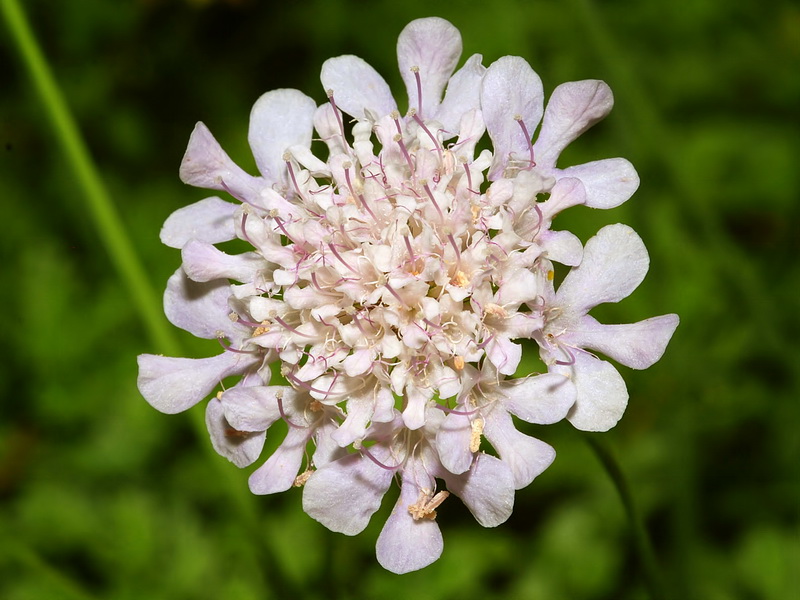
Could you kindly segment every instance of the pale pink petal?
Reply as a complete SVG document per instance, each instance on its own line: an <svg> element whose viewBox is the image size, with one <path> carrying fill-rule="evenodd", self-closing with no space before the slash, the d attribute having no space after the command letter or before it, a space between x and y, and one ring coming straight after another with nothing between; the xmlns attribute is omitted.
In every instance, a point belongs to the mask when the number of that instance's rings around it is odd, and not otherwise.
<svg viewBox="0 0 800 600"><path fill-rule="evenodd" d="M555 304L574 314L585 314L590 309L602 303L617 302L631 294L643 280L649 267L649 256L641 239L632 228L622 224L605 226L592 238L586 243L581 264L571 269L557 291Z"/></svg>
<svg viewBox="0 0 800 600"><path fill-rule="evenodd" d="M405 394L406 398L406 406L402 413L403 421L408 429L415 430L421 428L425 423L425 413L428 402L434 393L430 390L423 390L413 385L407 385Z"/></svg>
<svg viewBox="0 0 800 600"><path fill-rule="evenodd" d="M568 208L578 205L586 203L586 192L585 187L580 179L575 178L563 177L556 181L552 189L550 197L544 202L539 205L544 219L550 222L554 219L556 215Z"/></svg>
<svg viewBox="0 0 800 600"><path fill-rule="evenodd" d="M522 346L511 341L507 338L497 334L485 347L486 356L502 375L514 375L522 356Z"/></svg>
<svg viewBox="0 0 800 600"><path fill-rule="evenodd" d="M544 167L554 167L561 152L575 139L595 123L605 117L610 111L613 105L613 95L607 84L598 80L586 80L561 84L553 92L545 110L541 129L534 148L537 165Z"/></svg>
<svg viewBox="0 0 800 600"><path fill-rule="evenodd" d="M345 447L365 437L367 426L372 415L374 404L370 394L353 394L347 399L346 406L346 412L347 416L336 432L332 434L332 439L342 447Z"/></svg>
<svg viewBox="0 0 800 600"><path fill-rule="evenodd" d="M411 459L404 469L400 496L395 505L377 540L376 549L377 560L384 568L394 573L403 574L424 568L438 559L443 551L443 540L441 532L435 520L424 518L415 520L409 512L409 506L418 503L424 489L427 494L435 489L433 478L420 466L418 461Z"/></svg>
<svg viewBox="0 0 800 600"><path fill-rule="evenodd" d="M501 58L488 67L482 82L481 97L481 106L485 122L494 147L494 159L487 178L492 181L500 178L509 161L510 154L515 161L529 161L531 138L542 116L543 108L543 90L541 80L526 61L519 57L507 56ZM528 137L524 134L517 119L521 119L528 131Z"/></svg>
<svg viewBox="0 0 800 600"><path fill-rule="evenodd" d="M257 460L263 448L266 436L266 431L252 432L244 432L234 429L225 418L223 407L219 400L213 398L206 407L206 422L213 448L222 456L228 459L238 467L242 468L248 466Z"/></svg>
<svg viewBox="0 0 800 600"><path fill-rule="evenodd" d="M577 398L567 418L578 429L586 431L606 431L612 428L622 416L627 405L628 393L624 381L613 365L583 352L575 352L575 365L552 365L549 370L571 377L577 389Z"/></svg>
<svg viewBox="0 0 800 600"><path fill-rule="evenodd" d="M181 267L169 278L164 295L164 311L170 322L200 338L213 339L221 332L228 336L238 339L247 334L247 329L232 322L227 316L232 312L227 303L231 295L229 282L222 280L200 283L193 281L187 277Z"/></svg>
<svg viewBox="0 0 800 600"><path fill-rule="evenodd" d="M325 60L321 72L321 81L326 93L333 93L333 100L338 108L345 113L359 120L378 119L394 111L397 107L388 84L374 68L358 56L346 55ZM337 122L335 131L339 131Z"/></svg>
<svg viewBox="0 0 800 600"><path fill-rule="evenodd" d="M470 468L473 458L473 454L470 450L472 435L472 425L470 416L453 412L446 416L442 422L436 435L436 446L442 466L453 474L461 474ZM462 404L457 407L458 412L465 412L466 408Z"/></svg>
<svg viewBox="0 0 800 600"><path fill-rule="evenodd" d="M403 29L398 38L397 50L399 69L408 93L409 108L416 109L421 118L429 118L433 116L441 100L445 87L457 64L462 51L461 33L449 22L436 16L412 21ZM422 107L419 106L418 94L417 73L421 83ZM412 68L419 68L418 73L412 72Z"/></svg>
<svg viewBox="0 0 800 600"><path fill-rule="evenodd" d="M262 179L251 176L238 167L223 150L208 129L202 122L198 122L192 133L180 167L180 177L183 182L193 186L221 191L227 191L233 194L237 199L248 198L258 194L265 184Z"/></svg>
<svg viewBox="0 0 800 600"><path fill-rule="evenodd" d="M461 499L479 523L485 527L494 527L506 521L513 511L514 497L514 479L511 469L498 458L479 452L470 470L459 476L442 473L449 490Z"/></svg>
<svg viewBox="0 0 800 600"><path fill-rule="evenodd" d="M447 90L443 101L433 116L443 125L445 135L444 139L448 139L460 133L462 118L466 113L480 108L480 97L481 81L486 69L481 62L483 57L479 54L475 54L468 59L464 65L450 79L447 85Z"/></svg>
<svg viewBox="0 0 800 600"><path fill-rule="evenodd" d="M174 211L166 220L160 232L160 240L166 245L173 248L181 248L191 239L195 239L213 244L229 241L236 237L233 218L237 205L223 200L217 197L210 197Z"/></svg>
<svg viewBox="0 0 800 600"><path fill-rule="evenodd" d="M289 427L286 437L270 458L249 477L248 483L252 494L264 495L286 491L291 488L299 472L306 450L306 446L311 434L311 428L301 428Z"/></svg>
<svg viewBox="0 0 800 600"><path fill-rule="evenodd" d="M230 255L219 250L211 244L196 240L190 240L182 249L181 253L184 271L188 277L197 282L208 282L213 280L228 279L244 283L253 282L258 274L266 265L264 260L257 252L248 252L234 255Z"/></svg>
<svg viewBox="0 0 800 600"><path fill-rule="evenodd" d="M303 509L308 515L321 523L330 530L352 536L361 532L367 525L371 517L379 508L383 497L390 485L395 472L381 467L365 456L358 454L351 454L317 469L305 484L302 497ZM378 454L383 459L387 459L384 455Z"/></svg>
<svg viewBox="0 0 800 600"><path fill-rule="evenodd" d="M592 162L570 167L559 171L561 177L572 177L580 179L586 189L586 205L593 208L607 209L616 207L628 200L638 188L640 179L636 171L630 162L622 158L612 158Z"/></svg>
<svg viewBox="0 0 800 600"><path fill-rule="evenodd" d="M659 360L665 351L666 347L679 323L679 317L673 313L644 320L636 323L607 325L599 323L589 315L583 317L574 329L561 336L560 340L569 345L598 351L626 366L636 369L646 369Z"/></svg>
<svg viewBox="0 0 800 600"><path fill-rule="evenodd" d="M569 266L576 266L580 264L583 254L583 247L579 238L569 231L561 231L547 230L539 235L537 240L548 259Z"/></svg>
<svg viewBox="0 0 800 600"><path fill-rule="evenodd" d="M503 405L509 412L530 423L543 424L551 424L562 420L575 402L577 392L575 386L568 378L558 374L549 373L541 375L507 381L501 386L501 392L506 398Z"/></svg>
<svg viewBox="0 0 800 600"><path fill-rule="evenodd" d="M511 416L503 410L494 410L485 416L485 425L483 434L495 449L504 463L510 468L513 476L515 489L522 489L528 485L552 463L555 457L555 451L550 445L520 432L515 428Z"/></svg>
<svg viewBox="0 0 800 600"><path fill-rule="evenodd" d="M224 392L221 397L221 403L224 409L226 419L236 430L251 432L262 431L266 430L281 417L278 399L280 395L286 413L290 411L296 392L289 386L236 386Z"/></svg>
<svg viewBox="0 0 800 600"><path fill-rule="evenodd" d="M313 127L313 118L316 108L315 101L298 90L288 89L280 89L265 93L256 102L251 110L248 136L248 140L259 170L267 181L271 183L286 181L286 171L284 154L290 146L298 144L306 147L310 147Z"/></svg>
<svg viewBox="0 0 800 600"><path fill-rule="evenodd" d="M187 410L208 396L211 392L224 378L244 371L254 363L251 356L224 352L214 357L200 359L176 358L145 354L138 356L139 373L137 381L138 388L143 397L155 408L163 413L174 414Z"/></svg>

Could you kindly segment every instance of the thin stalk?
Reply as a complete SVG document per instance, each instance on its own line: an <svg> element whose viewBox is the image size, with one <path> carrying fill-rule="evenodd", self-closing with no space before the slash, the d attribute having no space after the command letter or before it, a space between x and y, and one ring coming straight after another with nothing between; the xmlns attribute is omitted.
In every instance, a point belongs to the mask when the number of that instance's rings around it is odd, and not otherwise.
<svg viewBox="0 0 800 600"><path fill-rule="evenodd" d="M667 600L667 596L649 535L636 508L630 488L619 464L608 446L595 435L586 435L585 439L610 477L616 488L625 509L630 525L637 556L640 562L645 583L652 600Z"/></svg>
<svg viewBox="0 0 800 600"><path fill-rule="evenodd" d="M10 32L53 127L66 157L83 191L88 210L103 244L107 250L111 261L121 277L154 345L167 354L177 355L179 346L162 312L160 299L153 289L125 231L118 213L100 177L72 115L40 49L22 10L16 0L0 0L0 4Z"/></svg>
<svg viewBox="0 0 800 600"><path fill-rule="evenodd" d="M152 287L116 209L106 189L73 117L55 80L17 0L0 0L0 9L6 20L12 38L18 49L67 159L76 175L89 211L101 240L121 280L128 290L129 294L153 344L162 353L174 356L181 355L180 345L163 313L161 300ZM264 569L268 572L272 587L295 597L297 591L279 567L280 562L268 556L272 551L264 541L265 536L252 534L260 529L259 514L254 498L222 460L214 452L210 446L203 413L194 409L190 414L190 419L201 446L218 471L217 481L223 480L233 505L237 507L241 519L239 525L245 532L243 543L252 544ZM46 568L46 564L36 560L36 554L22 552L18 555L30 565ZM73 595L88 598L88 594L76 588Z"/></svg>

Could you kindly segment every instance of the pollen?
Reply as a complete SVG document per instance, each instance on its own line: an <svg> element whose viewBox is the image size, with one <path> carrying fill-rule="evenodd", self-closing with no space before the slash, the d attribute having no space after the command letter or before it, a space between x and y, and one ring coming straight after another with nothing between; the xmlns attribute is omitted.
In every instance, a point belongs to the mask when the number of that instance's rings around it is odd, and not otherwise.
<svg viewBox="0 0 800 600"><path fill-rule="evenodd" d="M553 281L554 277L554 270L551 269L550 271L549 269L546 276L548 281Z"/></svg>
<svg viewBox="0 0 800 600"><path fill-rule="evenodd" d="M314 470L308 467L304 472L299 474L294 480L293 487L302 487L308 480L314 472Z"/></svg>
<svg viewBox="0 0 800 600"><path fill-rule="evenodd" d="M455 356L453 359L453 363L456 370L463 370L465 365L465 361L463 357L459 356Z"/></svg>
<svg viewBox="0 0 800 600"><path fill-rule="evenodd" d="M469 283L469 279L463 271L460 270L456 272L451 281L452 284L462 288L465 288Z"/></svg>
<svg viewBox="0 0 800 600"><path fill-rule="evenodd" d="M437 515L436 509L450 494L446 491L442 491L431 497L431 490L422 489L416 503L409 505L408 510L414 520L417 521L422 519L435 520Z"/></svg>
<svg viewBox="0 0 800 600"><path fill-rule="evenodd" d="M262 321L260 326L256 328L253 332L253 337L257 337L266 333L270 332L269 322L266 320Z"/></svg>
<svg viewBox="0 0 800 600"><path fill-rule="evenodd" d="M482 433L483 433L485 422L483 418L479 417L471 422L471 429L470 452L477 452L480 446Z"/></svg>

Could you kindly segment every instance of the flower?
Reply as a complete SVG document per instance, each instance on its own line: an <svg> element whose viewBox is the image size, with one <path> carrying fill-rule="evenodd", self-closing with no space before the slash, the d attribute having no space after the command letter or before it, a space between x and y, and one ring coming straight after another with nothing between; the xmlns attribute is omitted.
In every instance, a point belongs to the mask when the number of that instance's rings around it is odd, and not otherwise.
<svg viewBox="0 0 800 600"><path fill-rule="evenodd" d="M394 481L400 480L400 496L377 541L378 561L398 574L421 568L440 557L444 540L434 517L451 493L460 498L483 527L497 526L511 515L515 490L526 486L554 460L554 448L517 430L514 418L542 425L568 418L580 429L608 429L621 414L619 374L585 349L595 349L638 369L659 358L678 320L673 315L630 326L601 326L585 313L596 304L626 296L644 276L641 252L623 226L604 229L583 248L576 235L550 228L560 211L579 204L605 208L624 202L639 183L634 170L622 158L563 169L554 166L565 145L611 109L610 92L603 82L574 82L555 89L536 144L529 137L542 115L541 82L523 59L505 56L486 69L476 54L456 71L462 48L459 30L441 18L412 21L399 35L398 60L408 94L409 111L402 117L384 79L362 59L345 55L325 61L320 78L329 100L320 106L296 89L265 93L252 108L248 138L260 174L252 177L231 161L202 122L193 131L179 172L185 183L230 194L235 203L213 196L174 212L163 225L161 241L181 250L182 264L168 282L164 305L169 321L199 337L220 339L222 354L204 360L140 355L139 388L146 400L164 413L182 412L210 395L224 378L240 378L207 402L206 420L214 449L242 468L258 461L271 425L281 419L289 425L286 438L248 480L252 492L265 495L304 485L303 510L332 530L354 536L364 529ZM524 338L539 344L548 373L519 374ZM556 293L553 287L553 261L573 267ZM251 250L231 256L215 246L238 238ZM310 151L314 129L329 151L324 160ZM487 129L495 151L475 149ZM592 385L613 381L606 395L592 391ZM629 251L614 245L627 235Z"/></svg>

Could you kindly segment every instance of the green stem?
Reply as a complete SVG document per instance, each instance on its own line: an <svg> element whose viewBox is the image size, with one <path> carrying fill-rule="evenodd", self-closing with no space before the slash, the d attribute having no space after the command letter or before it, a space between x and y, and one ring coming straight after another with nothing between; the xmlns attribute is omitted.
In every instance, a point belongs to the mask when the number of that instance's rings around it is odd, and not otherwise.
<svg viewBox="0 0 800 600"><path fill-rule="evenodd" d="M72 115L36 41L24 14L16 0L0 0L0 7L22 58L66 156L76 175L96 228L114 266L127 289L155 347L165 354L176 356L181 354L180 345L163 313L161 300L151 285L116 209L105 187ZM268 556L271 550L258 533L260 528L259 513L253 496L243 487L228 466L215 454L208 441L203 412L195 410L189 413L194 430L209 460L213 462L241 519L238 525L245 531L245 543L252 544L255 556L262 556L262 567L269 573L272 586L296 598L297 592L279 567L279 562ZM22 553L27 563L36 566L36 555ZM76 588L74 595L80 595Z"/></svg>
<svg viewBox="0 0 800 600"><path fill-rule="evenodd" d="M125 231L118 213L93 163L85 143L24 15L17 0L0 0L0 4L9 29L53 127L67 159L83 190L91 217L113 264L119 273L154 345L167 354L178 355L179 346L162 312L160 299L153 289Z"/></svg>
<svg viewBox="0 0 800 600"><path fill-rule="evenodd" d="M585 438L613 482L620 496L629 520L638 557L640 561L645 582L652 600L667 600L667 596L659 570L654 551L647 531L636 508L630 488L624 475L618 463L610 449L598 436L589 434Z"/></svg>

